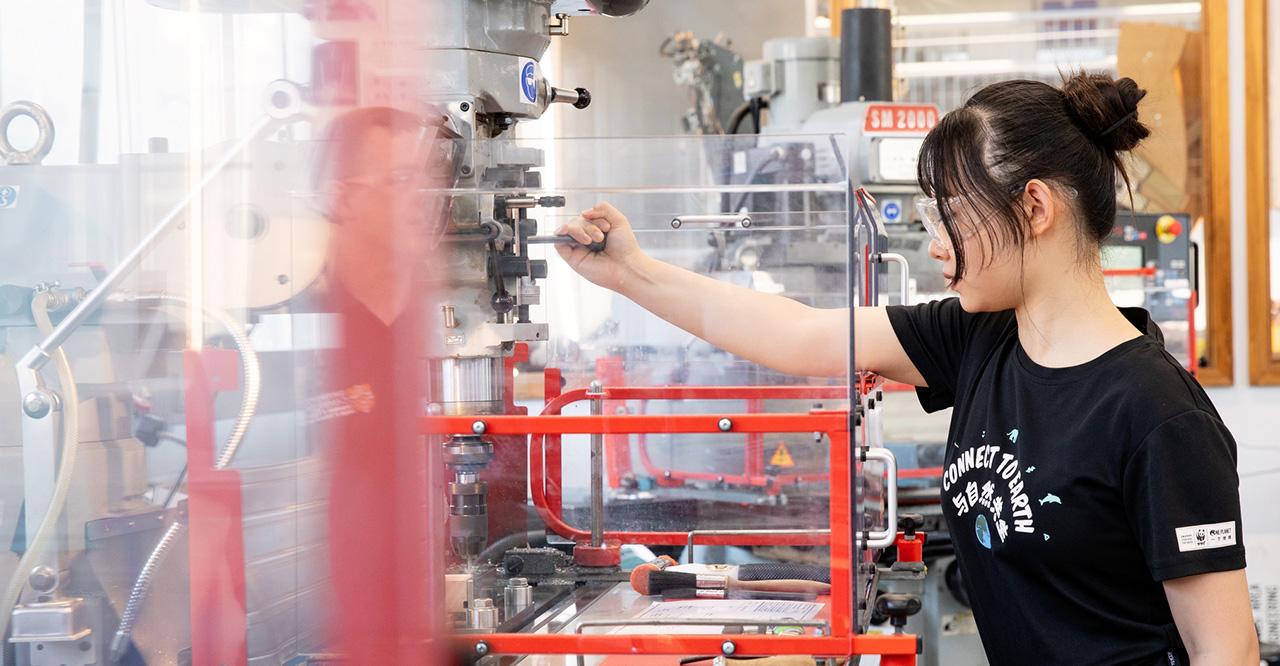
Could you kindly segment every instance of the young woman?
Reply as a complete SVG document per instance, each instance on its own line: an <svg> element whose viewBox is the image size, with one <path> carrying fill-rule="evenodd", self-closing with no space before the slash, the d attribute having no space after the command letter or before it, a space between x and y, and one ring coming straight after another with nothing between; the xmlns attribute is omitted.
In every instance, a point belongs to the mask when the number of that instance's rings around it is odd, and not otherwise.
<svg viewBox="0 0 1280 666"><path fill-rule="evenodd" d="M1202 388L1163 348L1161 333L1142 309L1118 309L1108 297L1100 265L1100 247L1116 220L1117 176L1128 186L1121 156L1150 134L1136 113L1144 92L1130 79L1080 73L1067 78L1061 88L1034 81L1007 81L985 87L941 120L923 142L918 171L931 256L940 261L956 297L921 305L859 308L854 316L857 366L918 387L919 400L929 412L953 406L941 502L985 648L992 664L1257 664L1258 649L1246 586L1234 442ZM629 298L657 315L733 353L795 375L840 375L847 365L848 311L813 309L797 302L716 281L652 259L642 252L624 214L604 202L558 230L584 243L608 239L604 252L559 246L562 257L584 277Z"/></svg>

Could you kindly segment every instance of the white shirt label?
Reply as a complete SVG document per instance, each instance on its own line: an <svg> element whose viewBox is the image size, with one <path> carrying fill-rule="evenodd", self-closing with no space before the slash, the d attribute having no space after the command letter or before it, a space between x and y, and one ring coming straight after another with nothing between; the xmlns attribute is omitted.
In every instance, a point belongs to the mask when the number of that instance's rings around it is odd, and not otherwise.
<svg viewBox="0 0 1280 666"><path fill-rule="evenodd" d="M1189 526L1176 528L1176 536L1180 553L1184 552L1218 548L1236 545L1237 541L1235 522L1230 521L1220 523Z"/></svg>

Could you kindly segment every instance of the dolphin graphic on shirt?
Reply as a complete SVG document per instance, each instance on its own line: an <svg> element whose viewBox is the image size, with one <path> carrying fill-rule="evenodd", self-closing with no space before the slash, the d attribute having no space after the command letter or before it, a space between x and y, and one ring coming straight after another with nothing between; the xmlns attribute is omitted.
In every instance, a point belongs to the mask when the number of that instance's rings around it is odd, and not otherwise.
<svg viewBox="0 0 1280 666"><path fill-rule="evenodd" d="M1019 430L1016 428L1010 431L1007 435L1011 442L1016 443L1019 435Z"/></svg>
<svg viewBox="0 0 1280 666"><path fill-rule="evenodd" d="M1047 493L1043 498L1039 499L1039 504L1042 506L1048 503L1055 503L1061 505L1062 503L1059 497L1051 493Z"/></svg>

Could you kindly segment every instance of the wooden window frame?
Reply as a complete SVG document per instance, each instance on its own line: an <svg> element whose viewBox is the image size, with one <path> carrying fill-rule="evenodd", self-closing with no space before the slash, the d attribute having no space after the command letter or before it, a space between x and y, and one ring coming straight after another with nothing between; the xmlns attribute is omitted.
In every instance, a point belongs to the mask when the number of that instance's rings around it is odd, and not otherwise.
<svg viewBox="0 0 1280 666"><path fill-rule="evenodd" d="M1270 235L1270 192L1269 147L1270 142L1267 37L1267 2L1245 2L1245 119L1246 230L1249 378L1253 385L1280 385L1280 363L1271 344Z"/></svg>
<svg viewBox="0 0 1280 666"><path fill-rule="evenodd" d="M1202 65L1202 101L1203 117L1202 164L1204 188L1204 220L1205 266L1201 267L1202 288L1208 295L1206 319L1208 357L1212 364L1199 370L1197 379L1204 386L1227 386L1233 384L1231 244L1230 233L1231 206L1230 193L1230 135L1228 67L1229 40L1228 31L1228 0L1206 0L1202 3L1201 26L1203 34Z"/></svg>

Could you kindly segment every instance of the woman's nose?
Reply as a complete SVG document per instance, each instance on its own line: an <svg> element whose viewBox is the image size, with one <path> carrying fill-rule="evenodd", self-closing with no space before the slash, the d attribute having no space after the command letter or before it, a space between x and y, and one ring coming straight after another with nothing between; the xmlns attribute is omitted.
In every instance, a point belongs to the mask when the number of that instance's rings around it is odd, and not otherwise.
<svg viewBox="0 0 1280 666"><path fill-rule="evenodd" d="M936 260L946 262L950 257L950 250L938 241L931 239L929 246L929 255Z"/></svg>

